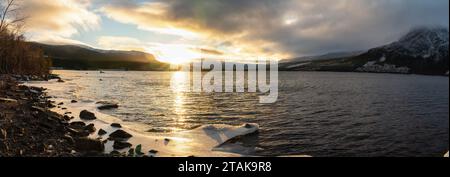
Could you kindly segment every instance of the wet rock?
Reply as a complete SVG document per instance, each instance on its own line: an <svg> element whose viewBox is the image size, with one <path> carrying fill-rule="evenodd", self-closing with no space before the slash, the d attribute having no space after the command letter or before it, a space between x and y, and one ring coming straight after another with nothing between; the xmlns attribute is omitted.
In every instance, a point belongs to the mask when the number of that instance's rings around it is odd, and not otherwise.
<svg viewBox="0 0 450 177"><path fill-rule="evenodd" d="M67 131L72 135L78 137L85 137L89 136L90 133L85 131L86 130L79 130L71 128L67 128Z"/></svg>
<svg viewBox="0 0 450 177"><path fill-rule="evenodd" d="M104 130L102 129L101 128L98 132L98 135L102 136L108 133Z"/></svg>
<svg viewBox="0 0 450 177"><path fill-rule="evenodd" d="M17 103L18 101L14 99L4 98L0 98L0 103Z"/></svg>
<svg viewBox="0 0 450 177"><path fill-rule="evenodd" d="M57 75L53 74L49 74L47 77L48 80L59 79L61 78Z"/></svg>
<svg viewBox="0 0 450 177"><path fill-rule="evenodd" d="M117 150L126 149L124 148L129 148L133 145L127 142L115 141L113 145L113 148Z"/></svg>
<svg viewBox="0 0 450 177"><path fill-rule="evenodd" d="M115 156L121 156L122 154L118 151L115 150L111 152L110 155Z"/></svg>
<svg viewBox="0 0 450 177"><path fill-rule="evenodd" d="M130 148L128 151L128 156L130 157L134 157L135 153L133 152L135 152L134 148Z"/></svg>
<svg viewBox="0 0 450 177"><path fill-rule="evenodd" d="M70 143L73 144L75 143L75 140L73 139L74 138L69 135L64 135L64 139Z"/></svg>
<svg viewBox="0 0 450 177"><path fill-rule="evenodd" d="M5 152L9 151L9 147L7 143L2 141L0 141L0 150L1 152Z"/></svg>
<svg viewBox="0 0 450 177"><path fill-rule="evenodd" d="M122 130L118 130L114 132L109 135L109 139L112 140L121 140L128 139L132 137L132 135Z"/></svg>
<svg viewBox="0 0 450 177"><path fill-rule="evenodd" d="M118 128L122 128L121 124L116 123L112 123L111 126L111 127Z"/></svg>
<svg viewBox="0 0 450 177"><path fill-rule="evenodd" d="M64 115L63 118L64 120L68 121L72 120L70 119L72 118L66 115Z"/></svg>
<svg viewBox="0 0 450 177"><path fill-rule="evenodd" d="M248 129L255 127L254 126L250 124L245 124L244 127Z"/></svg>
<svg viewBox="0 0 450 177"><path fill-rule="evenodd" d="M98 102L96 103L101 105L97 107L97 109L102 110L115 109L119 108L119 105L116 103L102 102Z"/></svg>
<svg viewBox="0 0 450 177"><path fill-rule="evenodd" d="M96 130L95 126L93 125L95 124L90 124L88 125L83 129L90 133L94 133Z"/></svg>
<svg viewBox="0 0 450 177"><path fill-rule="evenodd" d="M80 112L80 118L84 120L95 120L96 118L95 114L86 110L84 110Z"/></svg>
<svg viewBox="0 0 450 177"><path fill-rule="evenodd" d="M78 151L91 152L103 152L104 150L104 145L100 140L96 140L87 138L77 138L75 141L75 145Z"/></svg>
<svg viewBox="0 0 450 177"><path fill-rule="evenodd" d="M33 94L41 94L41 92L36 90L30 89L29 92Z"/></svg>
<svg viewBox="0 0 450 177"><path fill-rule="evenodd" d="M77 129L82 129L87 125L85 123L80 121L75 121L77 122L71 122L69 126L72 128Z"/></svg>
<svg viewBox="0 0 450 177"><path fill-rule="evenodd" d="M46 111L44 108L36 106L32 106L31 109L32 111L36 111L40 113L45 113Z"/></svg>
<svg viewBox="0 0 450 177"><path fill-rule="evenodd" d="M153 149L148 152L151 154L157 154L159 152L157 150L153 150Z"/></svg>
<svg viewBox="0 0 450 177"><path fill-rule="evenodd" d="M7 138L7 133L5 129L0 129L0 137L2 140L6 140Z"/></svg>

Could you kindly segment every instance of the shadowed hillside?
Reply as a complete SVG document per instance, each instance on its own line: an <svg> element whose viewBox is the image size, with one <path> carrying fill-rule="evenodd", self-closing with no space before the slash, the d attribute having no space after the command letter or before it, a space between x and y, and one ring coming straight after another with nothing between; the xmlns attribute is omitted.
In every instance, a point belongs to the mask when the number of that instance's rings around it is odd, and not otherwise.
<svg viewBox="0 0 450 177"><path fill-rule="evenodd" d="M54 67L60 67L66 69L86 70L89 69L110 69L133 70L161 71L170 69L168 64L157 61L153 55L147 53L135 51L120 51L100 50L82 46L68 45L50 45L38 43L30 43L33 45L43 50L45 55L52 59Z"/></svg>

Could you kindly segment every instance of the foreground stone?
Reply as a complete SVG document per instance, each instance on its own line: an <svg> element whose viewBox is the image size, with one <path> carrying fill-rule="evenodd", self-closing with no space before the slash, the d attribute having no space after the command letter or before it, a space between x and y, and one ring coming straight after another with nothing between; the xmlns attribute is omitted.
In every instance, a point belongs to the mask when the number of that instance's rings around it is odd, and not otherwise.
<svg viewBox="0 0 450 177"><path fill-rule="evenodd" d="M67 131L72 135L76 137L85 137L89 136L90 133L86 131L83 129L79 129L67 128Z"/></svg>
<svg viewBox="0 0 450 177"><path fill-rule="evenodd" d="M77 122L71 122L69 126L74 129L82 129L87 125L85 123L80 121L75 121Z"/></svg>
<svg viewBox="0 0 450 177"><path fill-rule="evenodd" d="M109 135L109 139L112 140L121 140L128 139L132 137L132 135L122 130L118 130L114 132Z"/></svg>
<svg viewBox="0 0 450 177"><path fill-rule="evenodd" d="M116 123L112 123L111 126L111 127L118 128L122 128L121 124Z"/></svg>
<svg viewBox="0 0 450 177"><path fill-rule="evenodd" d="M9 103L17 103L18 101L14 99L4 98L0 98L0 102Z"/></svg>
<svg viewBox="0 0 450 177"><path fill-rule="evenodd" d="M159 152L156 150L150 150L149 153L152 154L157 154Z"/></svg>
<svg viewBox="0 0 450 177"><path fill-rule="evenodd" d="M70 157L83 155L84 151L88 145L83 145L83 140L77 142L80 150L75 152L76 148L76 139L81 137L73 134L82 134L84 133L71 128L67 118L49 110L55 103L49 100L50 97L43 92L46 89L34 87L19 86L17 80L10 76L0 74L1 87L0 92L0 98L5 98L0 101L0 157ZM93 149L97 151L104 148L97 146Z"/></svg>
<svg viewBox="0 0 450 177"><path fill-rule="evenodd" d="M99 104L101 105L97 107L97 109L102 110L115 109L119 108L119 105L117 103L113 103L102 101L98 102L95 104Z"/></svg>
<svg viewBox="0 0 450 177"><path fill-rule="evenodd" d="M104 144L100 140L96 140L87 138L77 138L75 141L75 145L77 150L79 151L88 152L103 152L104 150Z"/></svg>
<svg viewBox="0 0 450 177"><path fill-rule="evenodd" d="M115 150L119 150L132 147L132 144L131 144L127 142L115 141L113 145L113 147Z"/></svg>
<svg viewBox="0 0 450 177"><path fill-rule="evenodd" d="M84 126L84 130L90 133L94 133L96 130L95 126L93 125L95 124L91 124L87 125L85 128Z"/></svg>
<svg viewBox="0 0 450 177"><path fill-rule="evenodd" d="M81 111L79 117L81 118L79 119L86 120L93 120L97 119L94 113L90 112L86 110L82 110L84 111Z"/></svg>
<svg viewBox="0 0 450 177"><path fill-rule="evenodd" d="M102 136L108 133L104 130L102 129L101 128L98 132L98 135Z"/></svg>

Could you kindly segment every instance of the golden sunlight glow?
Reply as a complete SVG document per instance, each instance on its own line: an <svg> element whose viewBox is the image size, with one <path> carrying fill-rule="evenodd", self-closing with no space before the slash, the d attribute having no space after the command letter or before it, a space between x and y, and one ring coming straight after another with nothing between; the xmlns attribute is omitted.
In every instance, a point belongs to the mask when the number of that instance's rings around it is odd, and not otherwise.
<svg viewBox="0 0 450 177"><path fill-rule="evenodd" d="M177 28L170 27L166 28L152 28L146 27L145 29L149 31L157 32L157 33L173 35L182 37L187 38L199 38L200 36L200 35L194 32L188 30Z"/></svg>
<svg viewBox="0 0 450 177"><path fill-rule="evenodd" d="M172 74L171 83L171 87L172 91L178 93L183 92L187 92L190 86L190 76L189 78L190 73L189 72L177 71L179 72L175 72Z"/></svg>
<svg viewBox="0 0 450 177"><path fill-rule="evenodd" d="M189 73L187 72L176 72L172 74L171 84L171 88L174 93L173 108L174 112L177 116L175 118L176 123L180 126L184 126L185 122L185 118L186 110L184 106L185 104L185 93L189 87L190 86Z"/></svg>
<svg viewBox="0 0 450 177"><path fill-rule="evenodd" d="M298 22L298 18L294 16L289 16L285 18L283 24L284 22L284 25L288 26L293 25Z"/></svg>
<svg viewBox="0 0 450 177"><path fill-rule="evenodd" d="M155 48L151 49L150 48L150 52L154 53L156 59L162 62L165 62L173 64L178 64L187 63L191 61L196 59L201 58L202 54L192 49L191 47L182 45L162 45Z"/></svg>

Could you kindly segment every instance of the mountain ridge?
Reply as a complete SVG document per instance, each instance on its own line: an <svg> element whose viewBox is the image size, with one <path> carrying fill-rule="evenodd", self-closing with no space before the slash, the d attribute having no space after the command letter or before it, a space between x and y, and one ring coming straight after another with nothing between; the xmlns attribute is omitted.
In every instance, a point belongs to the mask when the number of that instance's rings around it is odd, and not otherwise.
<svg viewBox="0 0 450 177"><path fill-rule="evenodd" d="M336 58L320 61L314 61L295 63L285 63L280 68L281 70L292 71L331 71L354 72L390 73L415 74L438 75L448 75L449 67L448 28L442 27L419 27L413 29L398 40L389 44L367 50L365 53L355 56Z"/></svg>
<svg viewBox="0 0 450 177"><path fill-rule="evenodd" d="M29 42L33 46L42 49L45 55L53 61L53 67L68 69L84 70L93 69L112 69L135 70L154 70L158 71L163 70L167 70L171 67L169 64L158 61L156 59L152 54L136 51L105 50L97 49L91 47L87 48L82 46L65 44L61 45L53 45L34 42Z"/></svg>

